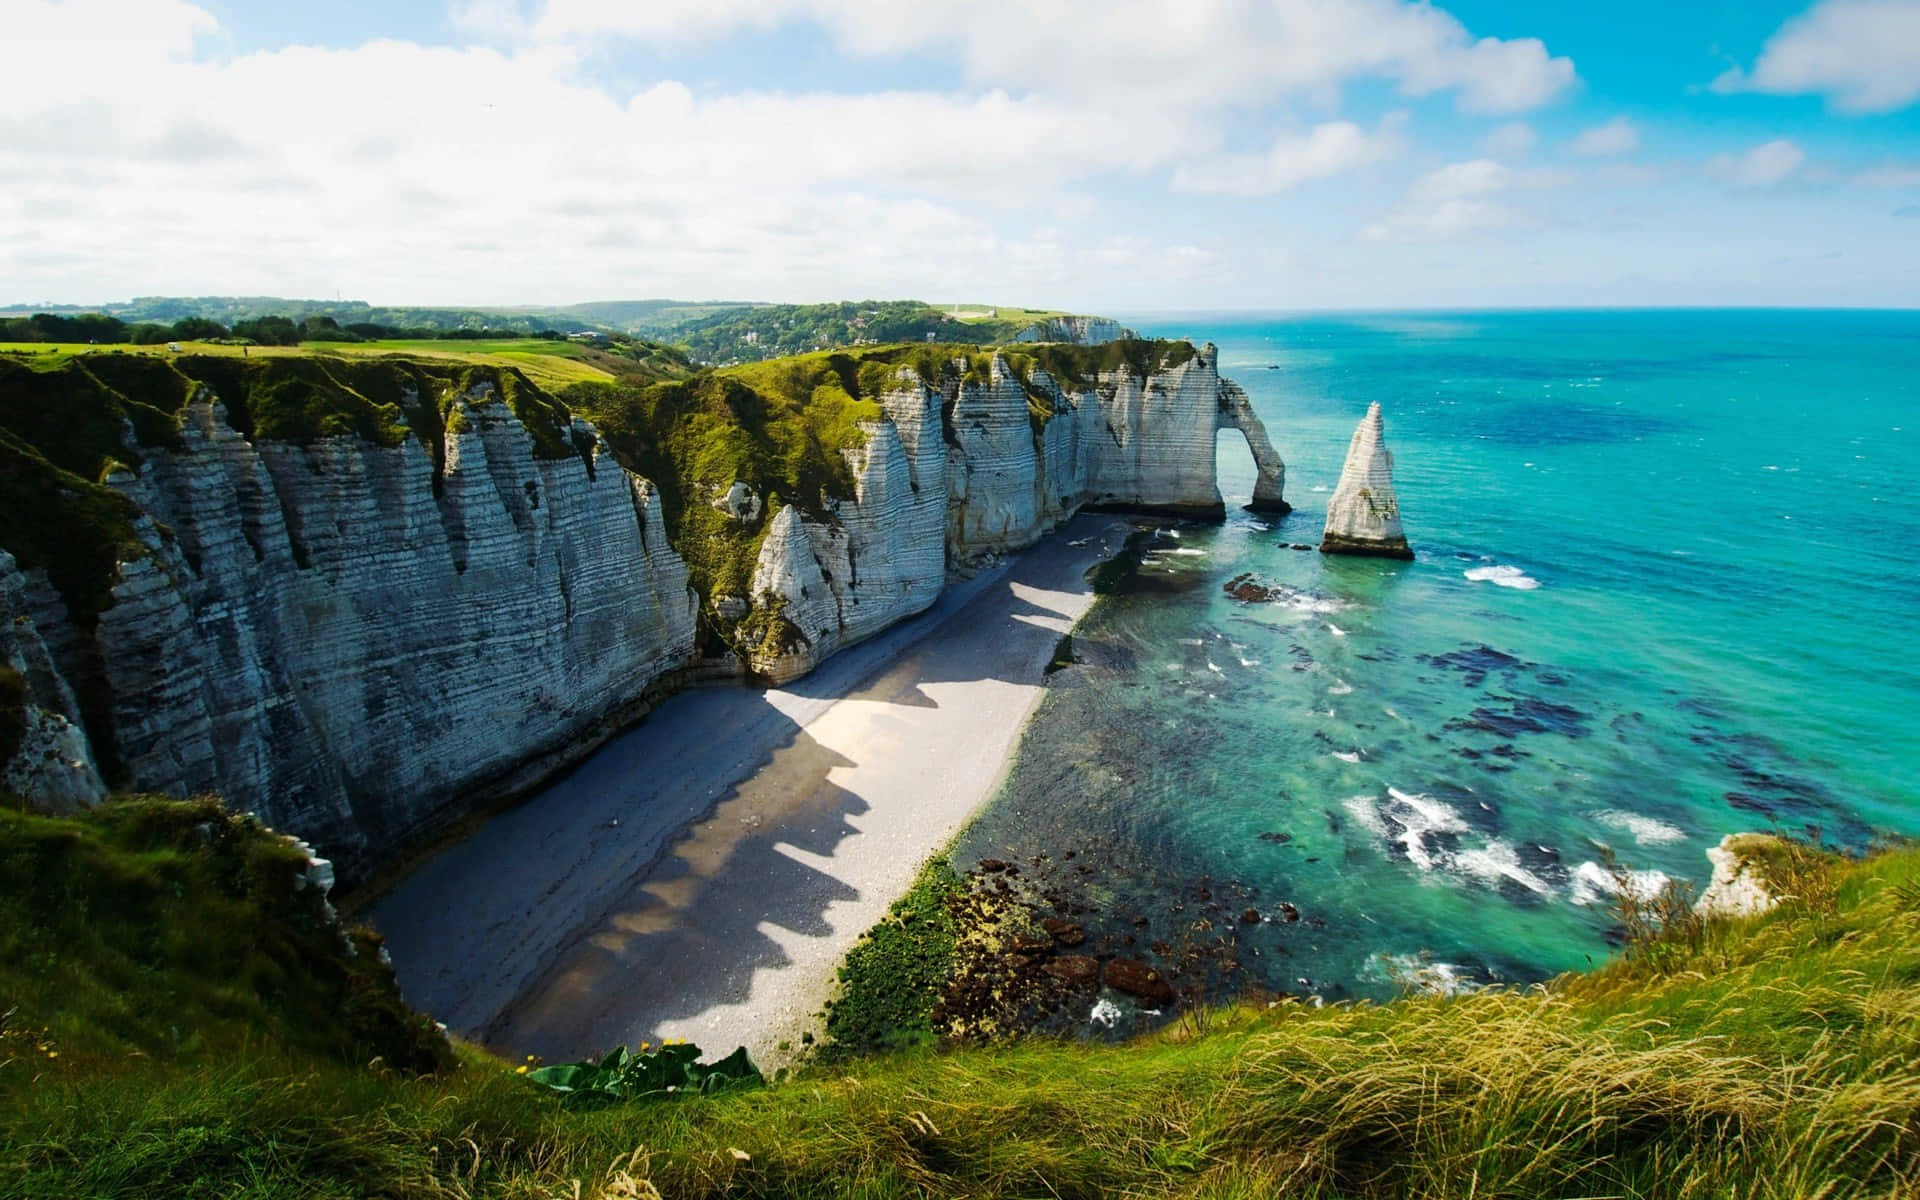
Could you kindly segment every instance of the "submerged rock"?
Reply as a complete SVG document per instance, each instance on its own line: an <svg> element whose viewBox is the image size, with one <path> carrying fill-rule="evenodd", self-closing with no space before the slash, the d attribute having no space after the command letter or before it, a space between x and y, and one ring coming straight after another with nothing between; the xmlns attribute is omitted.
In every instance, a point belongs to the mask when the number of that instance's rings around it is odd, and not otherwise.
<svg viewBox="0 0 1920 1200"><path fill-rule="evenodd" d="M1415 557L1403 533L1392 476L1392 457L1384 445L1380 405L1373 402L1352 437L1339 481L1329 501L1320 552L1411 559Z"/></svg>
<svg viewBox="0 0 1920 1200"><path fill-rule="evenodd" d="M1105 983L1111 988L1145 1002L1160 1005L1171 1004L1175 998L1174 990L1161 973L1142 960L1118 957L1105 965Z"/></svg>

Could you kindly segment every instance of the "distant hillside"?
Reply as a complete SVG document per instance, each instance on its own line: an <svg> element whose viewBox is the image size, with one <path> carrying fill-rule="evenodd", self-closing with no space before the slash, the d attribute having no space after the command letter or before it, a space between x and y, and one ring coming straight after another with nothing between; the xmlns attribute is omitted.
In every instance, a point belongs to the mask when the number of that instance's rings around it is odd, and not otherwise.
<svg viewBox="0 0 1920 1200"><path fill-rule="evenodd" d="M981 306L938 307L918 301L866 301L809 305L766 305L715 314L659 335L682 344L696 361L720 365L751 362L834 348L921 341L958 344L997 345L1026 341L1104 342L1134 335L1108 319L1078 317L1057 311Z"/></svg>
<svg viewBox="0 0 1920 1200"><path fill-rule="evenodd" d="M692 302L669 299L589 302L559 307L450 308L370 305L366 302L268 297L152 297L90 306L0 305L0 320L46 314L72 319L90 313L157 332L151 340L166 341L165 328L186 321L214 322L226 328L281 319L296 326L327 323L344 330L380 328L369 337L586 333L618 334L681 346L697 363L731 365L829 349L907 341L986 345L1046 341L1093 344L1135 336L1112 320L1057 311L971 304L940 306L918 301L849 301L804 305L730 301Z"/></svg>

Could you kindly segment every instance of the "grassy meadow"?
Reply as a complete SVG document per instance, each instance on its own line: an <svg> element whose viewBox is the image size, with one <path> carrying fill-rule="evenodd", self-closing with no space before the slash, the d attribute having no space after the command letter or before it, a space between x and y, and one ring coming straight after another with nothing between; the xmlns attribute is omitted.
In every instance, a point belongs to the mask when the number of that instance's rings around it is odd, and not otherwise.
<svg viewBox="0 0 1920 1200"><path fill-rule="evenodd" d="M359 360L397 356L471 366L516 368L538 386L552 391L579 382L612 382L624 360L581 343L528 338L492 340L402 339L348 343L307 343L295 346L241 346L212 342L181 342L178 354L164 345L97 345L77 343L0 343L0 354L42 369L53 369L74 358L121 354L154 357L197 355L240 358L336 358Z"/></svg>

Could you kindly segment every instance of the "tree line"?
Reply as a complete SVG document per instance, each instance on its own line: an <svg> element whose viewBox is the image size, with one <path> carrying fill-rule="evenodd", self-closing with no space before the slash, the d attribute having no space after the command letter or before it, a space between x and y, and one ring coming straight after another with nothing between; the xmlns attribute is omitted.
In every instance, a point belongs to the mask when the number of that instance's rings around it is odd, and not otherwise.
<svg viewBox="0 0 1920 1200"><path fill-rule="evenodd" d="M128 322L99 313L69 315L37 313L27 317L0 318L0 342L81 343L151 345L180 341L226 341L288 347L309 342L356 342L392 339L462 340L536 338L561 341L567 335L551 328L530 333L508 329L465 328L450 330L399 327L366 321L343 325L330 316L310 316L297 321L285 316L265 316L235 321L230 327L208 318L192 316L170 323Z"/></svg>

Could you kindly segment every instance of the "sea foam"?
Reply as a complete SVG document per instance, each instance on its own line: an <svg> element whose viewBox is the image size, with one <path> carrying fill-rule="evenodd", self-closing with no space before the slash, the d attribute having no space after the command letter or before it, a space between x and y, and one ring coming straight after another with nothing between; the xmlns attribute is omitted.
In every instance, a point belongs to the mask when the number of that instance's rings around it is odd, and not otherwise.
<svg viewBox="0 0 1920 1200"><path fill-rule="evenodd" d="M1626 832L1640 845L1662 845L1682 840L1687 836L1683 830L1673 825L1655 818L1622 810L1609 809L1596 812L1593 818L1600 824Z"/></svg>
<svg viewBox="0 0 1920 1200"><path fill-rule="evenodd" d="M1539 581L1525 574L1520 568L1504 565L1469 568L1463 573L1466 579L1476 582L1490 582L1498 586L1524 590L1534 590L1541 586Z"/></svg>

